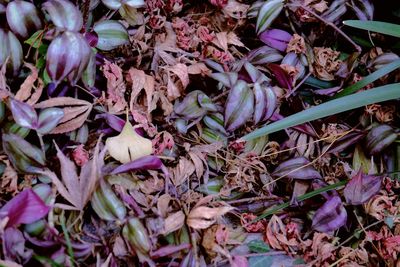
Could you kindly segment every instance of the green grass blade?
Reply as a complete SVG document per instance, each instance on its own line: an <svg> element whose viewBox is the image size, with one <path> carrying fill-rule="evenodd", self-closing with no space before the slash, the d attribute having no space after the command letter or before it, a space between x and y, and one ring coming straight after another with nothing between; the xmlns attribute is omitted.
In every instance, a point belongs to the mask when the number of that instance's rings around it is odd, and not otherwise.
<svg viewBox="0 0 400 267"><path fill-rule="evenodd" d="M399 68L400 66L400 59L399 59L382 67L376 71L365 77L363 79L356 83L347 87L333 97L337 98L345 96L353 93L357 91L371 83L379 79L385 75Z"/></svg>
<svg viewBox="0 0 400 267"><path fill-rule="evenodd" d="M361 92L329 101L302 111L270 124L256 130L242 137L243 140L247 141L275 132L301 124L318 119L339 113L361 107L367 105L394 99L400 98L400 83L394 83L396 84L391 84L374 88L373 89Z"/></svg>
<svg viewBox="0 0 400 267"><path fill-rule="evenodd" d="M318 195L322 193L330 191L340 187L347 184L347 180L343 180L334 184L323 187L310 192L302 195L297 198L298 201L301 202L308 199ZM268 210L262 214L251 222L255 222L262 219L274 214L281 210L290 206L290 202L286 202L277 206L272 209Z"/></svg>
<svg viewBox="0 0 400 267"><path fill-rule="evenodd" d="M400 37L400 25L385 22L377 21L369 21L351 20L347 20L343 22L344 24L345 25L360 29L371 31L396 37Z"/></svg>

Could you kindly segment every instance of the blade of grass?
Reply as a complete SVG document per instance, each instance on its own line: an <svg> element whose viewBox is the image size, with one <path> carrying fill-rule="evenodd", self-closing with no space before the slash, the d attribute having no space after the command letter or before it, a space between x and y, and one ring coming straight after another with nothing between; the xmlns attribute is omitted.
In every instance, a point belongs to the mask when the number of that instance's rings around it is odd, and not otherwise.
<svg viewBox="0 0 400 267"><path fill-rule="evenodd" d="M345 25L356 28L375 32L392 36L396 37L400 37L400 25L385 22L377 21L369 21L351 20L347 20L342 23Z"/></svg>
<svg viewBox="0 0 400 267"><path fill-rule="evenodd" d="M382 67L376 71L365 77L363 79L356 83L347 87L333 97L334 99L348 95L353 93L357 91L387 74L399 68L400 66L400 59L392 62Z"/></svg>
<svg viewBox="0 0 400 267"><path fill-rule="evenodd" d="M400 98L400 83L394 83L396 84L391 84L374 88L373 89L361 92L329 101L302 111L270 124L260 128L242 137L241 139L247 141L275 132L285 129L311 121L332 115L367 105L394 99Z"/></svg>
<svg viewBox="0 0 400 267"><path fill-rule="evenodd" d="M339 182L313 191L300 196L296 199L300 202L308 199L318 195L325 192L335 189L344 185L348 182L345 180ZM279 205L273 208L262 214L255 219L250 223L252 223L267 217L276 213L281 210L289 207L290 206L290 202L286 202L284 203Z"/></svg>
<svg viewBox="0 0 400 267"><path fill-rule="evenodd" d="M75 265L74 262L75 262L73 249L72 246L71 241L69 236L68 231L65 224L65 219L64 214L63 212L61 217L60 215L60 222L64 235L67 247L67 251L69 256L70 256L70 263L72 267L76 266Z"/></svg>

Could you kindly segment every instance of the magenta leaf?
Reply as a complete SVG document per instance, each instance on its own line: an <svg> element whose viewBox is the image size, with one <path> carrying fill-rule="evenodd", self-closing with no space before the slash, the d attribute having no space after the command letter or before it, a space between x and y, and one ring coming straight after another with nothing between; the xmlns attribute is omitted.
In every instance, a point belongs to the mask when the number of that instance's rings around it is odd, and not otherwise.
<svg viewBox="0 0 400 267"><path fill-rule="evenodd" d="M347 213L339 196L333 196L322 205L315 213L312 222L312 228L317 231L324 232L330 232L338 229L346 223L347 219Z"/></svg>
<svg viewBox="0 0 400 267"><path fill-rule="evenodd" d="M12 227L21 224L21 223L26 224L32 223L46 216L50 209L50 207L46 206L42 199L31 189L26 189L17 195L5 204L0 210L0 218L9 217L6 227Z"/></svg>
<svg viewBox="0 0 400 267"><path fill-rule="evenodd" d="M151 156L145 156L133 161L124 164L114 169L111 173L112 174L117 174L126 172L130 171L143 170L148 170L161 169L163 165L162 161L156 156L149 155Z"/></svg>

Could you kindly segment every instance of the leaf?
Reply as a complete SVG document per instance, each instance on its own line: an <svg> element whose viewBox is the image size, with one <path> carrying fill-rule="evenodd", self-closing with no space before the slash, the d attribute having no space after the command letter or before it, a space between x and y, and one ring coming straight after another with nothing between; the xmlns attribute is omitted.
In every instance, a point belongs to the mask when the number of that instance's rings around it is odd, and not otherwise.
<svg viewBox="0 0 400 267"><path fill-rule="evenodd" d="M0 216L3 218L7 216L8 218L7 227L11 227L16 226L22 223L27 224L32 223L46 216L50 209L36 193L31 189L26 189L17 195L5 204L0 210Z"/></svg>
<svg viewBox="0 0 400 267"><path fill-rule="evenodd" d="M378 21L371 21L351 20L347 20L342 22L344 23L342 24L352 27L356 28L375 32L392 36L400 38L400 25L396 24Z"/></svg>
<svg viewBox="0 0 400 267"><path fill-rule="evenodd" d="M64 115L64 111L62 109L58 108L48 108L40 112L37 123L37 131L41 134L46 134L52 131L57 125L60 122Z"/></svg>
<svg viewBox="0 0 400 267"><path fill-rule="evenodd" d="M24 127L32 129L36 129L37 120L38 120L37 114L34 108L30 105L26 103L14 99L10 99L10 106L13 117L16 123L21 126Z"/></svg>
<svg viewBox="0 0 400 267"><path fill-rule="evenodd" d="M99 150L99 146L101 138L99 138L94 152L93 159L86 163L81 169L80 175L78 177L76 167L72 161L66 157L56 144L55 144L57 151L57 156L59 159L61 167L61 172L62 182L55 173L47 169L40 172L42 174L48 176L56 187L58 192L73 206L61 204L56 205L62 209L83 210L90 198L101 175L101 169L104 164L103 160L105 152L105 148L100 154Z"/></svg>
<svg viewBox="0 0 400 267"><path fill-rule="evenodd" d="M199 206L194 208L190 211L190 212L187 218L187 223L191 228L198 229L205 229L209 227L216 222L217 218L221 216L234 209L233 207L227 206L219 207L215 208L211 208L204 206Z"/></svg>
<svg viewBox="0 0 400 267"><path fill-rule="evenodd" d="M250 251L254 253L265 253L270 251L270 248L264 241L260 240L252 240L246 245L248 246Z"/></svg>
<svg viewBox="0 0 400 267"><path fill-rule="evenodd" d="M41 38L38 37L43 34L44 30L40 30L32 34L33 35L23 42L27 44L28 44L34 48L39 48L39 47L41 43Z"/></svg>
<svg viewBox="0 0 400 267"><path fill-rule="evenodd" d="M163 165L162 161L156 156L148 155L150 156L144 156L140 158L130 162L121 165L114 169L111 173L112 174L117 174L126 172L130 171L141 170L148 170L161 169Z"/></svg>
<svg viewBox="0 0 400 267"><path fill-rule="evenodd" d="M385 101L398 98L400 97L400 83L396 83L373 88L373 89L357 93L349 96L345 96L307 109L265 126L254 131L242 137L245 140L251 140L275 132L301 124L325 117L360 107L371 104Z"/></svg>
<svg viewBox="0 0 400 267"><path fill-rule="evenodd" d="M343 204L339 196L333 196L324 203L315 213L312 220L312 227L314 230L327 233L338 229L346 223L347 219L347 212L343 205Z"/></svg>
<svg viewBox="0 0 400 267"><path fill-rule="evenodd" d="M363 79L356 83L349 86L334 96L334 98L337 98L345 96L353 93L357 91L371 83L379 79L385 75L399 68L400 66L400 60L396 60L380 68L376 71L365 77Z"/></svg>
<svg viewBox="0 0 400 267"><path fill-rule="evenodd" d="M15 96L15 99L26 102L32 105L36 103L39 99L42 93L44 85L42 80L38 77L38 71L36 67L31 64L25 62L25 66L28 67L31 71L31 73L25 80L21 85L19 90L18 91ZM38 82L37 86L34 84L37 80ZM33 93L32 91L33 88Z"/></svg>
<svg viewBox="0 0 400 267"><path fill-rule="evenodd" d="M62 107L63 108L64 115L57 127L53 129L50 133L53 134L59 134L63 133L70 132L79 128L83 125L90 113L92 109L92 104L86 101L69 97L59 97L46 100L35 105L36 108Z"/></svg>

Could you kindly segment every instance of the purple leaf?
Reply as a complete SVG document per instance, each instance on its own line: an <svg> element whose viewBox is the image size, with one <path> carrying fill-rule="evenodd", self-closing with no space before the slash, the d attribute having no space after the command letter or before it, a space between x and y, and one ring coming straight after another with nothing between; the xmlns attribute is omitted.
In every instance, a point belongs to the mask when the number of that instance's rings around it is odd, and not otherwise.
<svg viewBox="0 0 400 267"><path fill-rule="evenodd" d="M11 99L10 102L10 107L13 117L17 124L21 125L20 126L32 129L35 129L36 124L38 119L37 114L35 110L32 106L28 104L15 99Z"/></svg>
<svg viewBox="0 0 400 267"><path fill-rule="evenodd" d="M5 204L0 210L0 218L8 217L9 219L6 227L12 227L21 224L21 223L26 224L32 223L46 216L50 209L50 207L46 206L42 199L31 189L26 189L17 195Z"/></svg>
<svg viewBox="0 0 400 267"><path fill-rule="evenodd" d="M161 169L163 165L162 161L156 156L149 155L151 156L145 156L133 161L123 164L112 171L111 174L117 174L126 172L130 171L143 170L148 170L148 169L152 170L157 169Z"/></svg>
<svg viewBox="0 0 400 267"><path fill-rule="evenodd" d="M269 46L283 52L285 51L289 42L292 37L292 35L285 31L278 29L271 29L263 32L259 35L260 40Z"/></svg>
<svg viewBox="0 0 400 267"><path fill-rule="evenodd" d="M290 92L293 88L292 85L293 80L292 79L287 72L278 65L278 64L277 64L272 63L268 64L268 67L272 73L275 77L279 86L285 88L289 89Z"/></svg>
<svg viewBox="0 0 400 267"><path fill-rule="evenodd" d="M363 174L360 168L357 174L353 176L346 186L344 190L344 197L346 198L346 202L352 205L359 205L364 203L368 201L372 197L378 193L381 187L382 177L378 176L368 175Z"/></svg>
<svg viewBox="0 0 400 267"><path fill-rule="evenodd" d="M225 128L229 131L233 131L241 126L248 121L251 117L253 113L254 109L254 96L253 92L243 80L239 80L231 89L226 102L225 113L224 120L225 118Z"/></svg>
<svg viewBox="0 0 400 267"><path fill-rule="evenodd" d="M303 179L301 180L310 179L320 179L322 178L320 174L312 165L307 165L311 163L304 157L297 157L292 159L291 159L284 162L279 165L272 174L273 176L278 177L283 177L291 179Z"/></svg>
<svg viewBox="0 0 400 267"><path fill-rule="evenodd" d="M106 123L113 129L118 132L121 132L125 124L125 121L122 119L112 114L108 113L102 113L104 114L100 114L96 115L95 119L97 120L97 119L101 118L105 119Z"/></svg>
<svg viewBox="0 0 400 267"><path fill-rule="evenodd" d="M57 108L48 108L41 111L37 122L37 131L41 134L46 134L51 132L58 124L64 116L64 112L63 109Z"/></svg>
<svg viewBox="0 0 400 267"><path fill-rule="evenodd" d="M6 228L3 235L4 246L3 250L5 255L4 255L7 260L20 261L18 262L26 263L31 257L33 253L32 249L27 249L25 246L25 241L26 241L21 231L17 229L11 228Z"/></svg>
<svg viewBox="0 0 400 267"><path fill-rule="evenodd" d="M334 196L326 201L315 213L312 222L312 228L317 231L324 232L330 232L338 229L346 223L347 219L347 213L339 196Z"/></svg>

